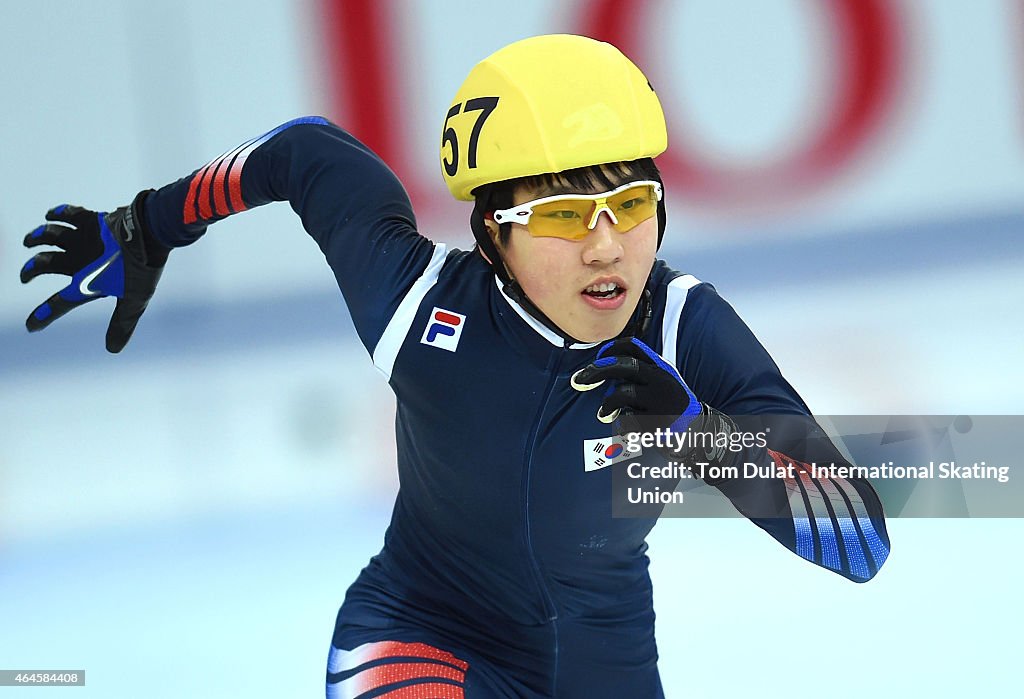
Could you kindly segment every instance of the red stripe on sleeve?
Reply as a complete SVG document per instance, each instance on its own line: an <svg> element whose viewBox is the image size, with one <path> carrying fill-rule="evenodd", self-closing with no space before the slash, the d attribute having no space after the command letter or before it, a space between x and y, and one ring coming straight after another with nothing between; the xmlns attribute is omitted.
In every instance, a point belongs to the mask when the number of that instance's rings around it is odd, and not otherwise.
<svg viewBox="0 0 1024 699"><path fill-rule="evenodd" d="M767 452L778 467L783 469L787 468L789 464L793 465L795 470L804 472L809 475L812 473L809 464L796 460L784 454L768 449Z"/></svg>
<svg viewBox="0 0 1024 699"><path fill-rule="evenodd" d="M236 212L244 211L248 208L242 198L241 187L241 175L247 155L243 152L231 164L229 173L227 175L228 186L231 208Z"/></svg>
<svg viewBox="0 0 1024 699"><path fill-rule="evenodd" d="M200 181L205 174L210 165L208 165L197 171L190 182L189 190L184 203L183 214L183 220L185 224L191 224L197 221L197 217L195 211L195 201L197 189Z"/></svg>
<svg viewBox="0 0 1024 699"><path fill-rule="evenodd" d="M428 680L447 679L463 683L466 673L452 667L432 662L400 662L375 666L362 671L345 681L346 684L351 683L352 691L358 695L388 685L415 679Z"/></svg>
<svg viewBox="0 0 1024 699"><path fill-rule="evenodd" d="M229 165L227 157L219 159L214 172L211 185L213 189L214 206L218 216L228 216L231 212L228 208L225 192L225 179Z"/></svg>
<svg viewBox="0 0 1024 699"><path fill-rule="evenodd" d="M440 683L422 683L404 687L378 695L376 699L465 699L463 686Z"/></svg>
<svg viewBox="0 0 1024 699"><path fill-rule="evenodd" d="M421 642L380 641L368 643L350 651L339 650L339 661L333 672L341 672L350 670L372 660L394 657L409 657L422 658L451 664L465 671L469 667L468 663L460 659L448 652Z"/></svg>
<svg viewBox="0 0 1024 699"><path fill-rule="evenodd" d="M394 641L381 644L386 646L373 653L374 658L398 656L407 656L420 657L449 663L458 667L465 671L469 667L468 663L459 659L450 653L424 643L406 643Z"/></svg>
<svg viewBox="0 0 1024 699"><path fill-rule="evenodd" d="M210 202L210 183L212 179L213 171L220 162L220 158L205 169L203 175L198 187L197 196L199 208L199 218L206 220L213 218L213 213Z"/></svg>

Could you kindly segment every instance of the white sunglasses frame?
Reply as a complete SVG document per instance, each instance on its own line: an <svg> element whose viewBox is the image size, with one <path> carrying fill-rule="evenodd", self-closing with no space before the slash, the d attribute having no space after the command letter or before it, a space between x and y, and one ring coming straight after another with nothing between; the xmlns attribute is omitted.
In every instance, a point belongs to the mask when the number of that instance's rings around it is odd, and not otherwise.
<svg viewBox="0 0 1024 699"><path fill-rule="evenodd" d="M529 201L508 209L494 211L493 216L496 223L518 223L522 225L527 225L532 214L534 206L558 200L589 200L598 204L587 227L589 231L596 227L601 211L606 211L613 224L617 224L618 220L607 204L607 199L619 193L634 187L644 185L654 186L658 203L662 200L663 192L661 183L649 180L643 180L626 183L610 191L594 194L560 194Z"/></svg>

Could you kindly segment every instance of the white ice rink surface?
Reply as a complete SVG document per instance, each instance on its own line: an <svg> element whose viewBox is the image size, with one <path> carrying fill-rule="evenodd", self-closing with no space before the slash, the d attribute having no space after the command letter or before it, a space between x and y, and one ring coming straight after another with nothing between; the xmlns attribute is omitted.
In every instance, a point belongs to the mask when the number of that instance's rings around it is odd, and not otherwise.
<svg viewBox="0 0 1024 699"><path fill-rule="evenodd" d="M0 572L1 659L7 668L87 669L87 687L66 691L77 697L162 697L319 696L334 615L349 581L378 547L386 520L385 508L320 502L283 509L251 510L172 523L104 531L48 542L7 547ZM899 520L889 523L895 549L884 571L868 585L855 585L801 561L741 520L661 522L651 541L662 674L668 697L890 697L1010 696L1023 614L1017 546L1024 529L1019 520ZM1 689L2 696L17 695L39 690Z"/></svg>

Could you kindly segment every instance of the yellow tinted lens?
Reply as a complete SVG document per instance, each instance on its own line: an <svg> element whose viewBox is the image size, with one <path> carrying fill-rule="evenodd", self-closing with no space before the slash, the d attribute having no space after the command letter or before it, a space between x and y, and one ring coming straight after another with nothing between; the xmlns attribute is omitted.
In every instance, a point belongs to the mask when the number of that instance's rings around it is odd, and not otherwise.
<svg viewBox="0 0 1024 699"><path fill-rule="evenodd" d="M626 232L655 215L657 208L657 196L653 185L637 185L612 196L608 200L608 205L619 222L613 226L620 232Z"/></svg>
<svg viewBox="0 0 1024 699"><path fill-rule="evenodd" d="M575 240L585 237L589 231L587 224L594 204L592 200L567 198L540 204L534 206L527 227L531 235L542 237L556 237Z"/></svg>

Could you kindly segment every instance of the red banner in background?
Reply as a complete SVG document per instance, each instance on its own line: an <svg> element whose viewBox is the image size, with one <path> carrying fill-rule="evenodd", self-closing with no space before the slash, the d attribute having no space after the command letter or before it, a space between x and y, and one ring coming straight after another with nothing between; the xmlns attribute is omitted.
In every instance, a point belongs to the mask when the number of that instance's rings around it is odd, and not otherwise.
<svg viewBox="0 0 1024 699"><path fill-rule="evenodd" d="M700 156L695 146L701 135L681 127L678 118L669 123L669 149L658 161L667 178L688 197L721 207L758 204L766 200L792 199L813 192L838 177L862 153L892 115L905 64L902 18L893 3L882 0L830 0L819 4L806 3L808 12L824 12L829 27L823 27L826 64L831 67L831 105L824 109L825 119L805 145L782 155L771 165L755 168L717 165ZM581 33L610 42L641 63L645 63L645 48L650 42L645 32L656 4L647 0L625 3L614 0L598 0L590 5L583 18ZM672 66L653 65L651 72L663 76L672 76ZM670 81L659 80L655 88L668 94L672 86Z"/></svg>
<svg viewBox="0 0 1024 699"><path fill-rule="evenodd" d="M328 66L327 76L331 91L331 113L346 115L345 127L374 151L393 168L402 161L397 130L403 126L397 118L394 99L398 94L395 55L392 44L394 33L389 1L376 2L324 0L322 4L323 11L326 55Z"/></svg>
<svg viewBox="0 0 1024 699"><path fill-rule="evenodd" d="M406 136L409 132L408 111L401 75L410 69L403 60L398 40L397 15L391 0L321 0L324 55L327 61L326 79L330 96L329 114L376 153L396 173L412 199L416 211L421 214L428 208L429 199L419 193L425 190L420 174L411 165L416 159L408 157Z"/></svg>
<svg viewBox="0 0 1024 699"><path fill-rule="evenodd" d="M793 125L794 131L811 125L814 133L782 143L770 164L714 163L700 152L701 135L677 113L669 125L669 150L658 159L668 183L688 200L712 210L784 208L833 184L856 164L895 119L899 87L906 79L907 64L903 17L896 4L887 0L828 0L822 3L805 3L805 12L814 13L829 87L822 99L828 101L817 113ZM416 193L430 190L405 148L409 127L403 97L401 73L411 68L400 63L399 29L393 3L352 0L321 0L332 115L344 115L344 125L383 158L401 178L421 214L430 202ZM660 65L657 51L649 50L652 41L665 41L664 33L652 32L658 12L666 12L667 2L596 0L578 5L568 24L577 32L611 42L642 65L665 100L672 92L673 65ZM538 32L553 30L546 24Z"/></svg>

